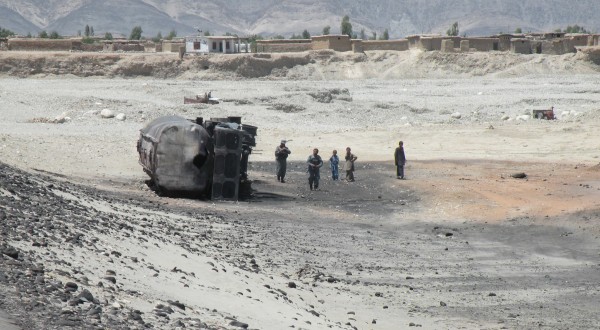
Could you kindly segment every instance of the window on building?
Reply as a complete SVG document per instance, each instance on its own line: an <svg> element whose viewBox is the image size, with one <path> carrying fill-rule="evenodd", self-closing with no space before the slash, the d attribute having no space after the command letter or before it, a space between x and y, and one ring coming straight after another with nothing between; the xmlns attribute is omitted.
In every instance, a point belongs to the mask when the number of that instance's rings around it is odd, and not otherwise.
<svg viewBox="0 0 600 330"><path fill-rule="evenodd" d="M194 50L199 50L200 48L200 42L194 42Z"/></svg>
<svg viewBox="0 0 600 330"><path fill-rule="evenodd" d="M217 44L218 43L214 42L213 43L212 49L215 50L217 49Z"/></svg>
<svg viewBox="0 0 600 330"><path fill-rule="evenodd" d="M229 50L230 48L230 43L228 42L226 42L226 49Z"/></svg>

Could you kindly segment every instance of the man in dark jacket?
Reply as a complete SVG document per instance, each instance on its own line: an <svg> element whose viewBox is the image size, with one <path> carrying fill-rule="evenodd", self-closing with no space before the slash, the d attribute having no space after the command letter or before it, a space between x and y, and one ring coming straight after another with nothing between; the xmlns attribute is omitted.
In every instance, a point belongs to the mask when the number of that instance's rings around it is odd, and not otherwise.
<svg viewBox="0 0 600 330"><path fill-rule="evenodd" d="M286 174L286 164L288 156L291 152L286 146L286 140L281 140L280 146L276 147L275 154L277 166L277 178L280 183L286 183L284 179Z"/></svg>
<svg viewBox="0 0 600 330"><path fill-rule="evenodd" d="M309 177L308 181L309 181L310 190L317 190L319 186L320 173L320 169L323 164L322 158L318 154L319 151L316 147L313 151L313 154L308 157L307 161Z"/></svg>
<svg viewBox="0 0 600 330"><path fill-rule="evenodd" d="M404 168L406 161L406 159L403 146L403 141L399 141L399 145L400 146L395 149L395 164L397 168L397 178L400 179L404 179Z"/></svg>

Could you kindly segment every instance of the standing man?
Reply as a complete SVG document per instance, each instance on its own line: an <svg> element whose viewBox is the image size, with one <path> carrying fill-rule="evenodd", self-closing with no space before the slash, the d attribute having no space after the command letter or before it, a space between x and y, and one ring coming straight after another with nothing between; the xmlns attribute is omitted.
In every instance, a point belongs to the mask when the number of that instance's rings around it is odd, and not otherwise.
<svg viewBox="0 0 600 330"><path fill-rule="evenodd" d="M319 151L316 147L313 151L312 155L309 156L307 160L308 169L309 177L308 181L309 181L310 190L317 190L319 186L320 175L319 171L323 164L322 158L318 154Z"/></svg>
<svg viewBox="0 0 600 330"><path fill-rule="evenodd" d="M332 155L329 160L332 173L332 179L335 181L339 179L339 173L338 169L339 163L339 158L337 154L337 150L333 150Z"/></svg>
<svg viewBox="0 0 600 330"><path fill-rule="evenodd" d="M355 155L351 153L351 148L347 146L346 151L345 159L346 161L345 167L346 173L346 180L349 182L354 182L354 175L353 173L355 169L354 164L354 162L358 159Z"/></svg>
<svg viewBox="0 0 600 330"><path fill-rule="evenodd" d="M399 145L395 150L395 164L397 168L397 179L404 179L404 168L406 161L406 159L403 146L403 141L399 141Z"/></svg>
<svg viewBox="0 0 600 330"><path fill-rule="evenodd" d="M286 146L286 140L281 140L280 146L276 147L275 154L277 166L277 178L280 183L286 183L284 179L286 174L286 164L288 156L291 152Z"/></svg>

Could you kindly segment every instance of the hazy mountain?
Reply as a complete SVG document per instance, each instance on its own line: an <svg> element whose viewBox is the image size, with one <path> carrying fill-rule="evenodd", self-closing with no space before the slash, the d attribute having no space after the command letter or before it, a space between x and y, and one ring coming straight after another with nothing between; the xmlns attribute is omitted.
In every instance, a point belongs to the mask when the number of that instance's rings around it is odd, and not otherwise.
<svg viewBox="0 0 600 330"><path fill-rule="evenodd" d="M596 18L600 10L600 1L594 0L567 1L563 0L394 0L208 0L201 1L193 0L0 0L0 26L22 34L37 34L40 30L56 31L63 35L75 35L87 25L93 26L96 36L108 32L127 36L135 25L141 25L146 37L153 37L160 31L164 35L174 29L179 36L194 34L199 30L220 34L227 32L241 34L284 35L299 34L306 28L312 35L321 34L323 27L331 25L331 33L339 33L341 17L349 14L355 32L360 35L362 28L368 37L375 31L378 35L388 28L391 37L397 38L412 34L429 33L444 34L453 22L459 22L460 35L481 36L504 32L512 32L517 28L531 32L549 31L577 24L593 32L600 31L600 21Z"/></svg>
<svg viewBox="0 0 600 330"><path fill-rule="evenodd" d="M9 8L0 6L0 28L7 28L13 31L36 31L38 27L26 19L17 12Z"/></svg>

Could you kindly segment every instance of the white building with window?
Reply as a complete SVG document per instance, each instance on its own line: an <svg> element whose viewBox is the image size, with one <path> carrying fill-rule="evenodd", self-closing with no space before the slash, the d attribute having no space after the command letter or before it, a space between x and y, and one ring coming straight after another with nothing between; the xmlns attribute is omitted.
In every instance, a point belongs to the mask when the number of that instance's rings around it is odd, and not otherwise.
<svg viewBox="0 0 600 330"><path fill-rule="evenodd" d="M190 36L185 38L185 43L186 53L234 53L249 52L248 39L234 36Z"/></svg>

